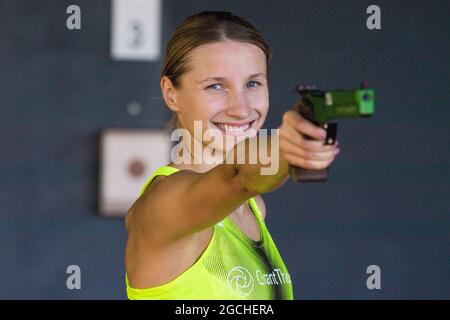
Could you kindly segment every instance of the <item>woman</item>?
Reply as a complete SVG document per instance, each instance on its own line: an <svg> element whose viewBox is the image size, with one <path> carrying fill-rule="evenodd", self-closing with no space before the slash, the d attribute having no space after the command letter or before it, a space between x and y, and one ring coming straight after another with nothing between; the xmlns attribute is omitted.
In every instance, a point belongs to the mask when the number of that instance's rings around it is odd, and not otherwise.
<svg viewBox="0 0 450 320"><path fill-rule="evenodd" d="M126 214L126 226L129 235L126 248L126 285L128 299L293 299L291 277L264 223L265 207L260 194L272 191L287 181L289 164L309 169L322 169L328 167L338 152L337 146L323 145L326 131L311 124L293 111L286 111L279 129L279 155L278 172L270 175L261 175L261 161L254 164L236 164L236 159L209 164L204 162L174 162L156 171L144 186L141 195ZM269 47L255 28L245 20L226 12L208 11L189 17L176 29L167 46L160 84L165 103L174 113L178 127L191 133L189 142L184 140L190 160L194 158L193 151L200 146L202 151L212 147L217 151L214 156L234 157L238 146L244 144L248 147L251 139L256 139L254 132L262 127L268 111L269 100L267 76L267 68L271 53ZM201 134L210 129L220 130L226 138L234 138L234 143L229 148L204 142L201 135L195 135L195 121L201 125ZM301 134L310 136L316 140L305 140Z"/></svg>

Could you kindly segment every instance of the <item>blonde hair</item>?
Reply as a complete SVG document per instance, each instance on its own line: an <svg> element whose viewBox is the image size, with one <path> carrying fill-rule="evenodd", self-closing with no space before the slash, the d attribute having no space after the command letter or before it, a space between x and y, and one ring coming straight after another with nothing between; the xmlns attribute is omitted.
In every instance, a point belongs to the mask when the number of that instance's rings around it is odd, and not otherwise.
<svg viewBox="0 0 450 320"><path fill-rule="evenodd" d="M272 55L270 48L264 39L255 27L250 23L242 18L225 11L203 11L185 19L176 29L172 35L166 47L163 66L161 73L161 78L166 75L170 80L175 88L181 88L181 83L180 78L185 73L189 71L188 61L190 52L198 46L228 39L236 41L248 43L256 45L265 53L267 69ZM174 112L166 128L169 132L178 127L178 119L176 113Z"/></svg>

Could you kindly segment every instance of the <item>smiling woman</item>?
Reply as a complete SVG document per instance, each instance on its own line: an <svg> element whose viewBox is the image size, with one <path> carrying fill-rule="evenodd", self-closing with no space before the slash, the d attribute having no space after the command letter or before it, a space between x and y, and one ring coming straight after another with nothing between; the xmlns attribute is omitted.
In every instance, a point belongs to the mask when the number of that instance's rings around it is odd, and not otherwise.
<svg viewBox="0 0 450 320"><path fill-rule="evenodd" d="M279 142L271 152L279 154L276 173L266 175L261 174L263 165L259 160L256 164L229 162L223 163L173 162L156 170L143 187L139 197L128 211L125 220L128 233L125 257L127 295L129 299L293 299L292 284L290 275L264 222L265 206L260 194L272 191L281 186L288 178L288 165L292 164L309 169L323 169L333 161L337 150L334 146L324 145L325 131L311 124L294 111L286 111L276 137ZM247 151L257 137L253 134L262 127L268 111L269 99L267 76L268 64L271 55L269 47L255 28L248 22L227 12L209 11L190 16L176 29L167 46L161 80L161 88L165 103L175 113L177 127L190 131L189 139L182 139L192 160L196 151L212 147L201 138L206 130L214 129L220 132L222 139L233 136L234 144L221 150L219 144L211 146L233 159L243 145ZM303 140L302 133L317 140ZM194 134L200 121L200 134ZM274 146L269 138L269 150Z"/></svg>
<svg viewBox="0 0 450 320"><path fill-rule="evenodd" d="M267 86L267 77L268 65L271 58L271 49L256 29L246 20L226 12L203 12L186 19L183 23L178 26L167 45L164 64L161 74L161 85L163 93L168 91L172 85L174 89L181 89L182 75L185 79L184 84L203 92L207 99L211 100L218 96L226 97L235 75L248 77L240 80L247 89L253 89L268 95ZM223 130L230 131L234 128L250 123L255 126L256 114L252 114L250 118L242 119L237 123L235 119L226 123L219 119L212 124ZM174 113L169 125L170 129L182 126L177 108L168 103L169 107ZM194 116L193 104L200 109L207 101L201 104L194 100L192 104L187 106L189 113ZM260 108L267 109L268 105L267 97L261 96L262 103L257 103ZM261 110L264 117L268 110ZM257 64L253 60L256 56L258 60ZM203 96L195 96L202 101ZM264 118L260 118L260 123L264 122ZM232 65L236 70L229 69ZM242 45L236 47L236 42ZM223 126L228 125L228 130ZM209 126L203 126L206 130ZM215 55L210 55L214 51ZM226 77L231 74L231 78Z"/></svg>
<svg viewBox="0 0 450 320"><path fill-rule="evenodd" d="M252 44L227 39L212 43L201 45L190 51L187 72L182 75L175 86L168 76L162 76L161 85L165 100L168 106L177 116L178 126L194 132L194 121L201 121L203 130L214 128L222 130L224 134L239 137L238 142L248 137L249 129L256 130L261 127L266 117L268 109L268 91L266 75L266 57L262 50Z"/></svg>

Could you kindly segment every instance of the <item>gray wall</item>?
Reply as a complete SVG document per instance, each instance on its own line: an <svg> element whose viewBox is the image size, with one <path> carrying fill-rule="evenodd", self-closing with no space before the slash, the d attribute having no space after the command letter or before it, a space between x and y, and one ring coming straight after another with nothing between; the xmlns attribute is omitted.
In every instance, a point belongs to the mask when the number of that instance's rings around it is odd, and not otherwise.
<svg viewBox="0 0 450 320"><path fill-rule="evenodd" d="M247 18L257 26L271 45L274 52L270 77L271 107L266 128L278 127L282 113L298 98L291 90L297 83L313 83L324 88L352 88L365 79L376 89L376 115L370 119L340 122L339 136L341 153L331 169L330 181L324 184L297 185L291 182L265 197L268 211L267 223L293 278L295 298L302 299L450 298L449 233L449 158L448 97L450 93L448 55L450 49L448 15L449 1L375 1L382 9L382 30L370 31L365 27L366 9L373 1L229 1L165 1L163 11L163 40L165 44L174 27L186 16L204 9L225 9ZM110 2L105 0L48 1L0 0L0 298L125 299L123 257L126 234L122 219L101 219L96 212L98 180L98 134L101 129L113 126L140 127L163 127L170 116L160 99L158 79L161 62L117 62L109 59L110 19ZM82 9L82 30L70 31L65 28L66 7L77 3ZM69 291L66 287L66 266L78 264L82 271L82 290ZM366 288L366 267L372 264L380 265L382 273L382 289L371 291ZM125 106L132 100L140 102L145 108L139 117L128 116Z"/></svg>

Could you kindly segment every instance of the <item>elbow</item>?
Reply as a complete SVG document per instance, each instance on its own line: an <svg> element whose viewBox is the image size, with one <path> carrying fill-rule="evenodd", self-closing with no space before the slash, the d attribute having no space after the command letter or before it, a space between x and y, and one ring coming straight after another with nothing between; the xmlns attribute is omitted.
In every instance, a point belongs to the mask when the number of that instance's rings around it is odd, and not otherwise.
<svg viewBox="0 0 450 320"><path fill-rule="evenodd" d="M242 193L246 195L249 198L253 197L261 193L260 191L256 190L251 187L251 183L247 182L248 178L243 176L244 175L236 174L235 179L237 187L238 188L239 188L240 193Z"/></svg>

